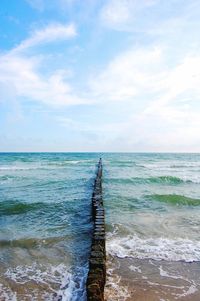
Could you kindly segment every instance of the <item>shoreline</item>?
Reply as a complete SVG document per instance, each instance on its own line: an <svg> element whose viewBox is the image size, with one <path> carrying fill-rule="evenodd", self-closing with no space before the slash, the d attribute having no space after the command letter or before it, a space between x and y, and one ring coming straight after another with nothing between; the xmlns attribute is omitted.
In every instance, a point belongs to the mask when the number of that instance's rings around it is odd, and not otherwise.
<svg viewBox="0 0 200 301"><path fill-rule="evenodd" d="M200 301L200 285L194 285L194 282L199 280L199 269L200 265L199 262L188 263L184 262L171 262L163 260L159 261L151 260L145 260L129 258L120 258L108 256L108 269L107 282L105 288L105 301L117 301L121 300L126 301L158 301L163 300L170 301L174 301L178 300L183 301Z"/></svg>

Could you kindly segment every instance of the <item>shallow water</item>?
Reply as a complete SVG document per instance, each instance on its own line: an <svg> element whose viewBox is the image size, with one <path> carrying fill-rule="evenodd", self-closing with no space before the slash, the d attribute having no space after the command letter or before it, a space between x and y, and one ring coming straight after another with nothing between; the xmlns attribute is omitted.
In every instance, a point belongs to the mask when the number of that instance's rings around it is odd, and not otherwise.
<svg viewBox="0 0 200 301"><path fill-rule="evenodd" d="M0 154L0 285L0 300L61 300L85 300L85 282L88 266L88 257L91 241L91 196L96 162L99 155L69 154Z"/></svg>
<svg viewBox="0 0 200 301"><path fill-rule="evenodd" d="M108 270L106 290L105 294L108 301L121 300L151 301L200 300L200 212L200 155L192 154L115 154L104 163L104 200L106 208L107 226L107 240Z"/></svg>
<svg viewBox="0 0 200 301"><path fill-rule="evenodd" d="M169 301L178 300L200 300L200 190L200 154L119 154L101 154L103 161L103 195L106 212L107 246L107 261L108 269L105 296L108 301L127 300ZM88 268L88 258L90 250L92 225L91 220L91 202L92 188L96 167L100 154L29 153L31 154L0 154L0 300L30 301L35 300L86 300L85 284Z"/></svg>

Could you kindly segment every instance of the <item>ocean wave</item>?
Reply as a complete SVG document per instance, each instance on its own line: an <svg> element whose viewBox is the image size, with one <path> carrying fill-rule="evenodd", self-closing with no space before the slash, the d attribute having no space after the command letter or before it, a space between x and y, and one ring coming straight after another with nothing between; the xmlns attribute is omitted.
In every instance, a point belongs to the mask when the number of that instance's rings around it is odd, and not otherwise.
<svg viewBox="0 0 200 301"><path fill-rule="evenodd" d="M73 164L72 165L85 162L87 160L66 160L62 161L58 162L60 161L54 161L46 163L43 165L52 166L65 166L69 164Z"/></svg>
<svg viewBox="0 0 200 301"><path fill-rule="evenodd" d="M172 163L168 162L157 162L153 163L147 163L141 164L143 163L137 163L136 166L152 170L165 170L182 169L186 169L191 168L193 169L200 168L200 166L199 162L176 162Z"/></svg>
<svg viewBox="0 0 200 301"><path fill-rule="evenodd" d="M150 183L159 183L174 184L178 184L186 182L190 183L193 182L189 180L185 180L181 178L173 176L160 176L156 177L152 177L147 179Z"/></svg>
<svg viewBox="0 0 200 301"><path fill-rule="evenodd" d="M136 166L136 163L134 161L130 160L117 160L113 161L108 161L108 165L112 166L113 167L131 167Z"/></svg>
<svg viewBox="0 0 200 301"><path fill-rule="evenodd" d="M150 183L152 184L156 183L161 184L166 184L175 185L183 183L192 183L192 180L189 180L173 176L159 176L155 177L142 177L124 178L111 178L110 177L109 182L113 183L124 184L146 184Z"/></svg>
<svg viewBox="0 0 200 301"><path fill-rule="evenodd" d="M83 166L82 165L86 166L90 164L96 164L96 161L91 159L84 159L80 160L69 160L55 161L41 162L42 166L52 166L65 167L69 165L79 165Z"/></svg>
<svg viewBox="0 0 200 301"><path fill-rule="evenodd" d="M149 195L145 197L148 199L155 200L155 201L172 204L173 205L179 205L192 206L196 206L200 205L200 199L191 198L183 195L169 194L164 195L160 194L152 194L154 195Z"/></svg>
<svg viewBox="0 0 200 301"><path fill-rule="evenodd" d="M13 181L19 181L17 180L21 181L28 178L25 177L16 175L0 175L0 180L2 183L7 181L11 181L15 180Z"/></svg>
<svg viewBox="0 0 200 301"><path fill-rule="evenodd" d="M13 172L18 171L18 172L22 171L47 170L59 169L63 169L67 168L71 166L89 166L91 163L92 165L91 160L67 160L69 161L64 161L58 162L60 161L44 162L39 162L34 164L34 163L19 165L8 165L0 166L0 172Z"/></svg>
<svg viewBox="0 0 200 301"><path fill-rule="evenodd" d="M9 172L16 171L24 171L41 170L50 170L56 168L54 167L58 167L58 165L41 165L37 166L25 166L27 167L20 166L16 166L4 167L0 167L0 171L5 171ZM62 165L61 168L63 167Z"/></svg>
<svg viewBox="0 0 200 301"><path fill-rule="evenodd" d="M6 200L8 201L1 202L0 205L0 215L9 215L22 214L26 213L30 211L43 209L48 210L52 208L54 210L60 206L60 204L55 204L39 202L31 203L27 203L14 200Z"/></svg>
<svg viewBox="0 0 200 301"><path fill-rule="evenodd" d="M2 215L6 215L21 214L25 213L29 211L36 210L41 208L44 207L44 204L40 202L36 203L27 203L12 201L6 201L8 202L3 202L1 203L0 214Z"/></svg>
<svg viewBox="0 0 200 301"><path fill-rule="evenodd" d="M20 170L18 171L23 170L28 170L41 169L42 167L41 165L37 166L32 166L34 165L30 166L31 165L27 166L2 166L0 167L0 171L15 171Z"/></svg>
<svg viewBox="0 0 200 301"><path fill-rule="evenodd" d="M46 246L57 243L58 242L63 241L70 238L66 235L64 236L55 237L41 238L25 238L9 240L3 239L5 240L0 240L0 247L14 247L27 248L27 249L36 247L41 246Z"/></svg>
<svg viewBox="0 0 200 301"><path fill-rule="evenodd" d="M60 161L47 162L43 163L43 162L37 164L33 164L19 165L8 165L2 166L0 167L0 171L17 171L40 170L51 169L57 167L63 168L71 164L72 165L79 164L80 162L84 162L84 159L83 161L77 160L72 160L70 161L64 161L58 162Z"/></svg>
<svg viewBox="0 0 200 301"><path fill-rule="evenodd" d="M169 261L182 261L189 262L200 261L200 242L192 240L180 238L174 239L158 237L160 238L146 238L148 239L141 238L136 235L120 238L112 238L107 241L107 250L110 255L115 256L122 258L128 257L140 259L166 260Z"/></svg>

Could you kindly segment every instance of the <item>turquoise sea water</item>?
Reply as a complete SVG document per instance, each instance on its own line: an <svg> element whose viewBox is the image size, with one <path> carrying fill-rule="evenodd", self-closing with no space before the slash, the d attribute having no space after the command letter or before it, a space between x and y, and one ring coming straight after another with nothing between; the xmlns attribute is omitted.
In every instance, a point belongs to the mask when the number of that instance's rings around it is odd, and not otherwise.
<svg viewBox="0 0 200 301"><path fill-rule="evenodd" d="M44 154L0 154L0 265L1 279L0 300L51 300L59 300L61 295L63 300L84 300L85 296L84 283L87 270L87 262L91 240L91 217L90 210L92 187L95 174L95 167L98 156L81 154Z"/></svg>
<svg viewBox="0 0 200 301"><path fill-rule="evenodd" d="M87 272L92 230L91 215L91 203L92 187L95 175L96 165L100 156L103 160L103 195L106 213L108 273L106 292L109 300L144 300L136 298L138 294L137 283L143 281L149 295L156 293L150 300L200 300L200 272L196 272L200 259L200 154L133 154L63 153L22 153L12 154L0 153L0 300L85 300L85 281ZM134 293L129 290L133 282L136 288Z"/></svg>

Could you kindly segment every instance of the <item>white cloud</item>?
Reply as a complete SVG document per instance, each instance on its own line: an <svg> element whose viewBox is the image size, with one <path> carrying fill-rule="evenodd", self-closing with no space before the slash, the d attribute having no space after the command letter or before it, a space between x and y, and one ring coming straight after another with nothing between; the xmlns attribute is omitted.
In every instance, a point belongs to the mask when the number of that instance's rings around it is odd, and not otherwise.
<svg viewBox="0 0 200 301"><path fill-rule="evenodd" d="M107 26L113 29L120 30L131 30L130 25L135 19L139 12L148 7L153 5L158 1L154 0L139 0L141 1L133 0L108 0L104 6L103 6L101 11L100 14L100 19L103 25Z"/></svg>
<svg viewBox="0 0 200 301"><path fill-rule="evenodd" d="M28 57L11 54L8 54L0 57L0 81L1 85L6 85L7 89L15 91L15 97L28 101L35 101L55 106L64 105L73 105L88 102L83 99L76 96L70 84L66 81L65 74L65 70L55 70L50 76L42 75L38 70L40 66L42 58L32 57Z"/></svg>
<svg viewBox="0 0 200 301"><path fill-rule="evenodd" d="M106 101L110 100L113 101L121 101L132 100L136 98L141 92L148 91L152 93L154 89L157 90L158 80L158 73L160 82L163 73L160 67L161 59L161 49L154 47L156 48L144 50L146 49L130 50L125 52L115 57L105 68L98 76L98 74L90 80L90 87L96 97L103 99Z"/></svg>
<svg viewBox="0 0 200 301"><path fill-rule="evenodd" d="M7 90L12 91L12 98L24 101L35 101L55 106L64 105L71 105L83 103L86 103L87 101L77 96L74 92L70 84L67 80L66 74L68 71L67 67L62 70L56 70L54 67L50 75L46 75L42 73L42 65L45 57L39 54L32 56L29 51L33 47L35 47L43 43L56 42L54 41L68 39L76 35L75 25L71 24L70 25L56 24L52 24L40 30L33 32L31 36L22 42L16 47L12 49L5 54L0 55L0 77L1 91ZM2 91L0 98L5 100L6 96Z"/></svg>
<svg viewBox="0 0 200 301"><path fill-rule="evenodd" d="M186 55L181 61L177 62L170 66L167 58L165 49L157 47L147 49L142 48L135 50L130 50L118 55L107 64L102 71L90 80L90 87L96 98L104 99L107 101L120 101L124 102L128 100L135 101L143 98L144 104L149 103L149 106L153 109L171 103L178 102L182 100L187 101L192 97L193 100L200 98L200 88L199 84L200 80L200 55ZM148 101L144 101L147 94L149 96ZM150 108L146 108L145 112L150 112Z"/></svg>
<svg viewBox="0 0 200 301"><path fill-rule="evenodd" d="M130 1L118 0L113 0L109 2L104 6L101 12L101 17L104 22L109 25L112 26L120 25L121 24L128 21L131 17L131 12L129 9L129 7L131 3Z"/></svg>
<svg viewBox="0 0 200 301"><path fill-rule="evenodd" d="M72 38L77 35L76 34L76 30L74 24L70 24L68 25L66 24L54 23L48 25L42 29L38 30L36 30L32 33L30 37L20 43L14 50L15 52L18 51L22 51L39 45L53 42L61 40L64 40Z"/></svg>
<svg viewBox="0 0 200 301"><path fill-rule="evenodd" d="M12 98L18 99L19 101L35 101L54 106L65 105L71 105L87 103L88 101L77 96L76 95L67 79L68 70L58 70L53 67L50 75L46 75L42 70L43 64L45 57L37 54L34 55L29 52L32 48L44 43L54 42L58 40L64 40L73 37L76 33L74 25L52 24L44 28L44 29L33 32L31 36L22 42L16 47L4 54L0 55L0 86L1 84L0 98L5 100L6 96L4 92L4 87L10 91L12 91Z"/></svg>
<svg viewBox="0 0 200 301"><path fill-rule="evenodd" d="M161 110L166 113L169 109L169 106L177 106L179 103L179 107L175 109L177 113L177 111L182 109L186 103L194 102L199 100L200 94L200 88L199 84L200 80L200 54L195 56L186 56L183 61L174 66L170 69L166 71L165 75L159 83L159 89L162 94L150 103L144 112L144 115L156 114L160 114Z"/></svg>
<svg viewBox="0 0 200 301"><path fill-rule="evenodd" d="M113 111L118 114L119 108L128 107L127 114L124 118L127 121L122 124L120 122L115 124L114 131L115 135L109 138L112 143L111 149L117 145L122 140L125 147L120 150L139 151L147 150L150 151L200 151L199 145L199 139L200 121L199 117L200 105L199 101L200 95L200 54L188 54L178 61L169 64L169 61L167 49L156 47L156 48L132 50L126 51L117 56L109 62L99 74L90 81L90 87L96 98L105 103L113 102ZM105 129L105 136L109 136L109 132Z"/></svg>

